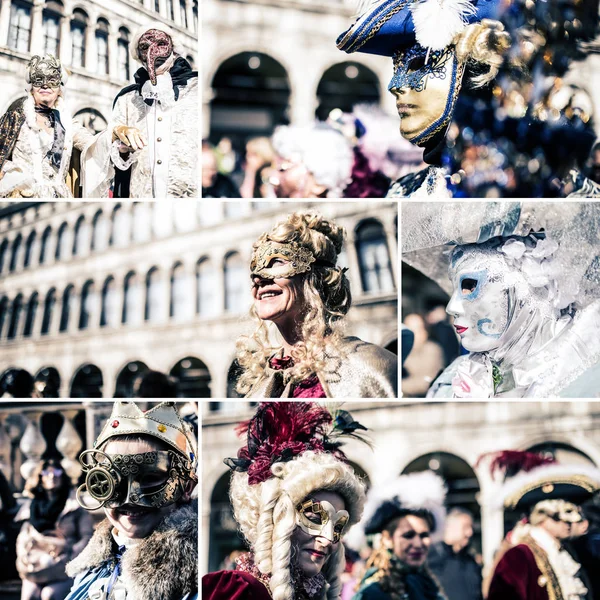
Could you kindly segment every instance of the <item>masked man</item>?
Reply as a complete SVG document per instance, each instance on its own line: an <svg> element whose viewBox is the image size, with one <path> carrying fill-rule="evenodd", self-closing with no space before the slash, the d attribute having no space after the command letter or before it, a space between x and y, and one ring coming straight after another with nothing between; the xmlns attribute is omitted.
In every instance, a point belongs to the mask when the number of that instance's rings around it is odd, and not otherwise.
<svg viewBox="0 0 600 600"><path fill-rule="evenodd" d="M131 56L143 65L134 75L135 83L121 90L115 99L111 121L107 129L82 157L84 164L84 197L107 197L114 178L113 197L136 198L197 197L198 124L197 119L198 108L197 73L182 56L184 51L169 28L158 22L152 22L138 29L133 38L130 47Z"/></svg>
<svg viewBox="0 0 600 600"><path fill-rule="evenodd" d="M512 477L504 486L503 500L505 509L527 511L529 515L526 523L519 523L510 534L510 547L501 557L496 564L489 589L488 600L582 600L588 597L588 591L582 580L581 567L564 548L563 543L576 535L575 528L583 519L577 504L589 498L600 489L600 471L590 466L580 465L546 464Z"/></svg>
<svg viewBox="0 0 600 600"><path fill-rule="evenodd" d="M88 510L103 508L106 518L98 527L91 541L81 554L67 566L68 575L77 578L66 600L192 600L197 598L197 569L198 563L197 530L198 521L197 504L192 504L190 498L197 481L196 469L197 463L195 441L191 431L181 418L174 404L170 402L161 403L144 412L133 403L116 402L111 416L91 449L84 451L80 457L86 477L85 482L78 490L77 497L81 505Z"/></svg>

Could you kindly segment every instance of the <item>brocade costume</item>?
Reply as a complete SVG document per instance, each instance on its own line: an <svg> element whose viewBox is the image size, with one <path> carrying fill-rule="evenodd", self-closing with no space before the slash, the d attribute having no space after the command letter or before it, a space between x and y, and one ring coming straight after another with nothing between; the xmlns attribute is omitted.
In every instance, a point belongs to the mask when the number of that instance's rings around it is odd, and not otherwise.
<svg viewBox="0 0 600 600"><path fill-rule="evenodd" d="M77 122L72 120L71 113L62 97L58 97L51 119L57 121L64 130L64 140L54 157L52 151L54 142L54 135L43 130L37 123L35 102L32 95L15 100L0 120L0 197L57 198L69 198L74 196L66 183L73 145L83 152L91 142L93 135ZM54 123L55 128L60 125Z"/></svg>
<svg viewBox="0 0 600 600"><path fill-rule="evenodd" d="M396 398L398 377L397 358L394 354L376 345L365 342L355 337L346 337L341 340L339 349L331 345L326 347L326 365L324 369L317 371L316 375L326 398ZM287 398L294 397L294 385L284 383L284 369L267 366L263 377L246 396L250 398Z"/></svg>
<svg viewBox="0 0 600 600"><path fill-rule="evenodd" d="M92 198L107 197L116 176L117 197L146 198L161 198L194 197L198 196L197 181L198 141L198 84L197 75L184 58L178 57L170 71L158 76L157 98L148 97L145 85L148 81L148 74L145 68L140 68L135 75L136 84L123 89L115 100L109 126L82 155L84 196ZM118 125L138 128L144 135L148 143L143 149L123 154L119 153L119 141L113 141L113 128Z"/></svg>
<svg viewBox="0 0 600 600"><path fill-rule="evenodd" d="M578 575L580 566L567 551L561 548L559 543L538 527L532 527L529 534L503 555L496 567L491 583L487 600L584 600L587 596L587 590Z"/></svg>

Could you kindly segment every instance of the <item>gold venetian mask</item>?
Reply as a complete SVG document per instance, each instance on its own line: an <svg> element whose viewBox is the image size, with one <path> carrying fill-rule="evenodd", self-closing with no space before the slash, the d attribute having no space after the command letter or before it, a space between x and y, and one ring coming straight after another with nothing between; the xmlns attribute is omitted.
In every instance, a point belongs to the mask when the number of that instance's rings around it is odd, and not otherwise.
<svg viewBox="0 0 600 600"><path fill-rule="evenodd" d="M311 266L316 260L311 251L297 242L283 243L274 242L270 240L266 240L255 249L252 256L251 265L251 276L257 276L265 279L288 278L311 270Z"/></svg>
<svg viewBox="0 0 600 600"><path fill-rule="evenodd" d="M346 510L336 511L334 506L330 503L326 501L316 502L310 499L299 504L296 508L297 512L297 525L306 533L314 537L324 537L334 544L339 542L344 532L344 530L349 520L349 514Z"/></svg>

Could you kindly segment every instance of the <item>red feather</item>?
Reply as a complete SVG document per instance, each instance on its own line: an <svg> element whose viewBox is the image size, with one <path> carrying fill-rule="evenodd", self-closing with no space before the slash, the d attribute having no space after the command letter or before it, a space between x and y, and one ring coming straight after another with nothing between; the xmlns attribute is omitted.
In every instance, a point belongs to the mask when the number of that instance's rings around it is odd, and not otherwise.
<svg viewBox="0 0 600 600"><path fill-rule="evenodd" d="M479 465L480 461L486 457L492 458L490 465L490 472L493 476L496 471L499 471L506 476L513 476L520 471L528 472L535 468L543 465L552 464L558 462L553 457L545 456L539 453L514 450L504 450L502 451L487 453L480 456L475 466Z"/></svg>

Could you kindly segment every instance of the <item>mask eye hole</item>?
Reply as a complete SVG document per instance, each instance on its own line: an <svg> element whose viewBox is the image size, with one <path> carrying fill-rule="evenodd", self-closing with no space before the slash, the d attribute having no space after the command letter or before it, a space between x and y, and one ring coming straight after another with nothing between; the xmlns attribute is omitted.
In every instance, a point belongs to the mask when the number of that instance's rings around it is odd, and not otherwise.
<svg viewBox="0 0 600 600"><path fill-rule="evenodd" d="M463 295L468 295L475 291L478 283L477 279L469 278L464 278L461 282L461 291Z"/></svg>
<svg viewBox="0 0 600 600"><path fill-rule="evenodd" d="M418 56L412 59L411 59L408 65L408 73L412 73L421 69L425 66L425 57L421 56Z"/></svg>

